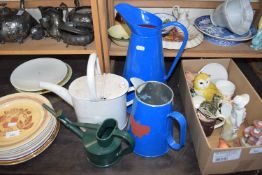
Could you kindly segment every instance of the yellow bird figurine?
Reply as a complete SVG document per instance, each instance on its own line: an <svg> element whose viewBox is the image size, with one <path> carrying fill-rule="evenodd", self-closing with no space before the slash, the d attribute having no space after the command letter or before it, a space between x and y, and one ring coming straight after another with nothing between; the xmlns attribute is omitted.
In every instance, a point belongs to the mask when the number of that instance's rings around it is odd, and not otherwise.
<svg viewBox="0 0 262 175"><path fill-rule="evenodd" d="M200 73L195 77L194 82L194 89L197 95L203 96L207 101L211 101L215 93L216 94L220 96L220 94L218 90L215 85L211 82L210 81L210 76L208 74L204 73Z"/></svg>

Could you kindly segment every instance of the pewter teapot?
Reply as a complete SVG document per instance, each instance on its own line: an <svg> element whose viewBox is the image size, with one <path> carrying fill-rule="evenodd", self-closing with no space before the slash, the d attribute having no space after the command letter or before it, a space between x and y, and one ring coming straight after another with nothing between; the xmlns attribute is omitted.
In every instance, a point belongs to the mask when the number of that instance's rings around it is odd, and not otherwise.
<svg viewBox="0 0 262 175"><path fill-rule="evenodd" d="M90 7L84 6L80 6L80 4L78 0L73 1L75 2L76 7L71 10L71 11L66 13L66 21L65 23L60 25L59 28L62 40L65 43L68 45L73 45L84 46L84 47L93 41L94 37L93 26L91 14L90 9Z"/></svg>
<svg viewBox="0 0 262 175"><path fill-rule="evenodd" d="M63 3L61 3L59 7L49 7L51 6L44 7L40 6L38 7L41 13L42 17L39 21L42 26L47 32L48 36L55 38L58 40L60 40L61 34L58 28L60 25L64 23L63 18L63 10L67 10L67 6Z"/></svg>
<svg viewBox="0 0 262 175"><path fill-rule="evenodd" d="M31 27L37 24L37 21L25 10L24 5L24 0L20 0L20 8L19 10L6 7L1 8L0 11L0 43L11 42L17 42L22 43L25 38L29 35Z"/></svg>
<svg viewBox="0 0 262 175"><path fill-rule="evenodd" d="M86 6L80 6L80 4L79 0L74 0L75 5L76 7L71 10L68 14L68 21L75 23L78 25L81 25L91 29L93 28L92 18L91 14L91 10L90 7Z"/></svg>

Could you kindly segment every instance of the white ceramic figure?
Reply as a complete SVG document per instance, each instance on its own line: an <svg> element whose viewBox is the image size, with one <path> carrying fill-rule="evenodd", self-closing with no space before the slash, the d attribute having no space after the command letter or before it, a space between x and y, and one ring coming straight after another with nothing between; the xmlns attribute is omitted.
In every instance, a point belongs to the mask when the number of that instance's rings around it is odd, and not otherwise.
<svg viewBox="0 0 262 175"><path fill-rule="evenodd" d="M230 141L236 138L234 126L233 124L231 115L232 111L232 104L228 102L223 102L221 106L221 115L223 115L225 119L225 125L224 123L223 128L221 134L221 138L222 138L227 141Z"/></svg>
<svg viewBox="0 0 262 175"><path fill-rule="evenodd" d="M242 123L243 123L246 116L246 110L245 106L249 103L250 99L250 96L247 94L241 94L243 95L238 95L233 98L232 106L233 106L231 114L232 119L232 123L234 127L235 131L235 134L237 134L237 131Z"/></svg>
<svg viewBox="0 0 262 175"><path fill-rule="evenodd" d="M217 80L215 84L219 91L223 96L224 100L230 101L234 94L236 87L231 81L227 80Z"/></svg>
<svg viewBox="0 0 262 175"><path fill-rule="evenodd" d="M185 10L180 8L179 6L174 6L173 9L172 14L173 12L173 15L177 18L177 22L181 23L182 24L187 28L189 27L190 23L189 19L188 18L188 11Z"/></svg>

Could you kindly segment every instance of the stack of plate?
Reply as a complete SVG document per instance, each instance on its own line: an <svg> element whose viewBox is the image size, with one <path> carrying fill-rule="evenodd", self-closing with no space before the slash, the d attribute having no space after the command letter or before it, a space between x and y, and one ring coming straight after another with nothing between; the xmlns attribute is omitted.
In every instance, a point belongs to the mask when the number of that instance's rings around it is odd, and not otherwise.
<svg viewBox="0 0 262 175"><path fill-rule="evenodd" d="M11 165L20 163L28 160L36 156L46 149L52 142L55 138L58 132L59 128L59 123L54 116L53 116L46 110L42 106L42 104L46 104L52 108L50 102L44 97L38 94L32 93L18 93L9 95L0 98L0 165Z"/></svg>
<svg viewBox="0 0 262 175"><path fill-rule="evenodd" d="M40 94L50 92L39 87L39 82L42 81L53 83L62 86L66 84L68 82L72 75L72 70L70 66L62 61L54 58L38 58L26 62L18 66L12 73L10 78L11 84L15 87L17 91L22 92L32 92Z"/></svg>
<svg viewBox="0 0 262 175"><path fill-rule="evenodd" d="M197 29L203 33L206 40L216 45L223 46L234 46L239 44L245 41L251 40L255 35L256 33L256 29L252 26L249 31L245 34L241 35L238 35L232 32L226 28L222 27L214 26L211 21L210 16L211 15L207 15L199 17L195 20L194 24Z"/></svg>

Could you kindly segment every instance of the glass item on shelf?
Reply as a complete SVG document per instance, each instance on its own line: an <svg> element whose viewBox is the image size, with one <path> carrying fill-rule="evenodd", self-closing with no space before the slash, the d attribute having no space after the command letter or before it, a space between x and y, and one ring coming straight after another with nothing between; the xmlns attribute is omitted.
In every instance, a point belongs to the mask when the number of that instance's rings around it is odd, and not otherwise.
<svg viewBox="0 0 262 175"><path fill-rule="evenodd" d="M262 49L262 18L261 16L258 27L258 31L254 38L252 40L251 48L256 49L254 50L258 50Z"/></svg>

